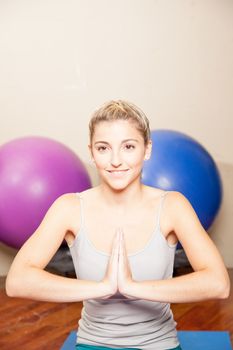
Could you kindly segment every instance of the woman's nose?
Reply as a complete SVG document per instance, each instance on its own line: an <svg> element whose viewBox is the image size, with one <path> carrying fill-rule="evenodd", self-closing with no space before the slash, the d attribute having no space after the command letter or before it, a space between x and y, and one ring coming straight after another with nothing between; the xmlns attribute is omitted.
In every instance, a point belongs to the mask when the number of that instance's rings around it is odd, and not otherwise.
<svg viewBox="0 0 233 350"><path fill-rule="evenodd" d="M120 155L117 153L112 153L111 161L111 165L115 167L119 167L122 163L121 158L120 160Z"/></svg>

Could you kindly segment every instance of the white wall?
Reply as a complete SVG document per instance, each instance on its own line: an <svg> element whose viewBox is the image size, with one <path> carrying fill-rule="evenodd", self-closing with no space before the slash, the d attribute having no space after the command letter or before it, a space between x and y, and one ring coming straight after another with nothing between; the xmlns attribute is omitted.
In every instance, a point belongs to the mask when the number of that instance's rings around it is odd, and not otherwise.
<svg viewBox="0 0 233 350"><path fill-rule="evenodd" d="M151 121L151 128L167 128L182 131L194 137L206 147L218 164L226 164L227 170L233 166L233 142L232 138L233 122L233 2L228 0L72 0L0 0L0 115L1 121L0 144L17 137L27 135L39 135L48 136L63 142L75 150L85 163L89 163L87 125L90 115L94 109L110 98L122 98L130 100L135 103L145 111ZM221 233L212 234L216 237L222 236L226 250L220 245L228 265L233 267L233 259L226 251L233 245L232 230L232 220L230 217L226 227L224 219L221 224ZM224 185L231 189L233 182L233 171L224 172ZM9 253L0 253L0 260L6 261L5 256ZM225 210L233 204L231 198Z"/></svg>

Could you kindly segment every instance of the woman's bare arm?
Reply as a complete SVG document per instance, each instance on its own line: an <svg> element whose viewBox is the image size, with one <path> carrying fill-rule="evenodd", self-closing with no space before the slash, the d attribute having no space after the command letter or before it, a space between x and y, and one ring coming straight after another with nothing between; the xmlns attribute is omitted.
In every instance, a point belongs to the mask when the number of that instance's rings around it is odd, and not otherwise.
<svg viewBox="0 0 233 350"><path fill-rule="evenodd" d="M120 292L126 296L131 297L148 300L174 303L179 302L188 302L219 298L228 298L230 287L229 277L222 259L216 247L202 226L194 210L189 202L183 195L178 192L171 192L167 195L166 202L166 211L173 226L172 228L182 245L193 268L194 272L186 275L164 280L134 281L130 278L130 274L127 270L127 263L120 264L120 269L122 276L129 276L121 284L121 288ZM119 259L122 261L127 258L125 256ZM124 252L123 247L120 251Z"/></svg>
<svg viewBox="0 0 233 350"><path fill-rule="evenodd" d="M6 281L6 291L8 296L27 298L38 300L61 302L67 302L80 301L88 299L106 297L112 294L111 289L108 283L104 283L68 278L55 275L44 270L46 266L59 248L67 232L75 230L74 218L79 214L79 208L75 194L65 194L60 197L52 204L38 228L22 247L17 254L10 268Z"/></svg>

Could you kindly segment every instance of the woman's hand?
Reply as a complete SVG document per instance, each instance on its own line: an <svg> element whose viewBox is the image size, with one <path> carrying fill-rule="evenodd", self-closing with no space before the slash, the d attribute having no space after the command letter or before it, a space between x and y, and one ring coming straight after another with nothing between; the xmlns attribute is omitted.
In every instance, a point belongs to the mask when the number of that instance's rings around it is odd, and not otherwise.
<svg viewBox="0 0 233 350"><path fill-rule="evenodd" d="M101 299L106 299L110 297L116 293L118 289L118 280L117 282L118 276L118 265L119 255L120 243L119 245L120 239L120 233L116 232L113 242L112 250L107 267L106 273L104 278L102 281L106 289L107 295L106 295Z"/></svg>
<svg viewBox="0 0 233 350"><path fill-rule="evenodd" d="M132 275L126 249L124 235L122 229L118 228L116 232L113 243L111 255L109 259L105 276L102 282L107 294L101 299L106 299L110 297L118 292L128 298L131 298L129 294L128 295L129 288L133 283Z"/></svg>
<svg viewBox="0 0 233 350"><path fill-rule="evenodd" d="M134 283L130 266L127 254L124 236L123 230L121 229L118 231L120 232L119 241L119 251L118 272L118 289L120 293L121 294L128 298L132 298L131 297L128 293L129 293L129 289L132 285Z"/></svg>

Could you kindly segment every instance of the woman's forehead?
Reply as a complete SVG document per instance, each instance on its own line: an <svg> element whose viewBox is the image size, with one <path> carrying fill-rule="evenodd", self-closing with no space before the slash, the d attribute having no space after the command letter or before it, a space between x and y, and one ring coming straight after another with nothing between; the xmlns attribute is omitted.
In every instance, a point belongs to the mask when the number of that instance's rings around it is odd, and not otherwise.
<svg viewBox="0 0 233 350"><path fill-rule="evenodd" d="M129 138L131 134L132 135L136 135L139 137L141 137L140 133L136 127L135 124L126 120L118 120L114 121L104 121L100 122L95 126L94 137L94 138L98 138L101 136L110 136L112 135L121 137L121 136L125 137L127 134Z"/></svg>

